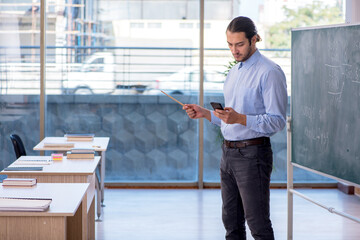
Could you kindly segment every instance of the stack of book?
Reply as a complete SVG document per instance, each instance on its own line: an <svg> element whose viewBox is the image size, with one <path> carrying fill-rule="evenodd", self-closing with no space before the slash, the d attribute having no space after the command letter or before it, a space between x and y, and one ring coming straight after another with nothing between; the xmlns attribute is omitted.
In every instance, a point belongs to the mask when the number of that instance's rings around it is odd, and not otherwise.
<svg viewBox="0 0 360 240"><path fill-rule="evenodd" d="M90 134L66 134L63 136L67 138L67 141L93 141L93 137L96 135L88 133Z"/></svg>
<svg viewBox="0 0 360 240"><path fill-rule="evenodd" d="M53 200L49 198L30 198L10 197L0 197L0 211L34 211L38 212L45 211L49 208L50 204Z"/></svg>
<svg viewBox="0 0 360 240"><path fill-rule="evenodd" d="M84 148L72 148L71 150L67 152L67 159L94 159L95 153L94 149Z"/></svg>
<svg viewBox="0 0 360 240"><path fill-rule="evenodd" d="M3 180L3 186L32 186L36 185L37 181L36 178L7 178Z"/></svg>

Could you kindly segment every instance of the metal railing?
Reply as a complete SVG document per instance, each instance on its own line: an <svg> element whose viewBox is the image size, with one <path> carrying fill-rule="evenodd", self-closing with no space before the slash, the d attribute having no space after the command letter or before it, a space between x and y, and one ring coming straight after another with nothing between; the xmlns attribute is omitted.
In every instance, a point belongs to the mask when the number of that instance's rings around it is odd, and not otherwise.
<svg viewBox="0 0 360 240"><path fill-rule="evenodd" d="M159 88L173 92L177 89L182 93L196 92L199 80L199 48L124 47L79 47L73 46L67 47L47 46L46 81L46 94L71 94L75 93L90 94L153 94L152 90ZM39 46L22 46L17 49L12 49L0 47L0 94L39 94L40 80ZM204 87L205 91L222 92L220 86L225 78L223 74L233 59L229 50L220 48L206 48L204 54L204 68L205 72ZM276 62L283 68L288 80L288 86L290 90L290 49L259 49L262 53Z"/></svg>

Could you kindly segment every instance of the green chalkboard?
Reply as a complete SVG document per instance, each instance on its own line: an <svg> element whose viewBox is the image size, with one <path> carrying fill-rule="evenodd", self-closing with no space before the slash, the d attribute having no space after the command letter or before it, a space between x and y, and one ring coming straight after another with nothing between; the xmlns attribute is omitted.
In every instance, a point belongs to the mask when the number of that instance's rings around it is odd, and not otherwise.
<svg viewBox="0 0 360 240"><path fill-rule="evenodd" d="M360 25L337 25L326 27L296 29L292 31L292 76L291 97L292 161L301 165L356 184L360 184Z"/></svg>

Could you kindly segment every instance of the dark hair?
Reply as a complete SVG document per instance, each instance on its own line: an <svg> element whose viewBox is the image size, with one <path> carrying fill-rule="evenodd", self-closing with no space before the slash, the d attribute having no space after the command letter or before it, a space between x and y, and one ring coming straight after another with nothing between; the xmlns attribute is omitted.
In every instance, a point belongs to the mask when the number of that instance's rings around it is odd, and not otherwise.
<svg viewBox="0 0 360 240"><path fill-rule="evenodd" d="M240 32L245 32L246 38L248 38L250 44L251 46L251 39L255 34L257 39L256 40L257 42L261 41L261 38L257 32L257 31L256 27L254 23L250 18L242 16L241 16L234 18L229 24L226 30L233 33Z"/></svg>

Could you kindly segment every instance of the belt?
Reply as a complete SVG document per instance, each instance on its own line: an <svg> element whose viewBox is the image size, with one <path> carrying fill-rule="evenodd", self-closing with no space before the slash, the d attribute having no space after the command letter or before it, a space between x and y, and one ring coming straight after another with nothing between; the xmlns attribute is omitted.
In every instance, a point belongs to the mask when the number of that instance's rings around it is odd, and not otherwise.
<svg viewBox="0 0 360 240"><path fill-rule="evenodd" d="M258 145L270 143L270 138L268 137L260 137L258 138L249 139L238 141L230 141L224 140L224 143L227 148L243 148L247 146Z"/></svg>

